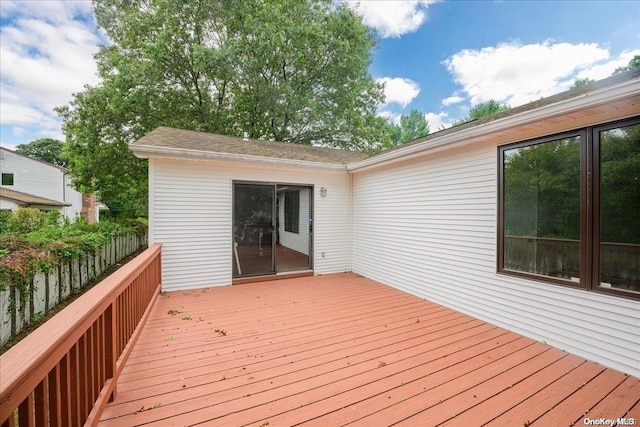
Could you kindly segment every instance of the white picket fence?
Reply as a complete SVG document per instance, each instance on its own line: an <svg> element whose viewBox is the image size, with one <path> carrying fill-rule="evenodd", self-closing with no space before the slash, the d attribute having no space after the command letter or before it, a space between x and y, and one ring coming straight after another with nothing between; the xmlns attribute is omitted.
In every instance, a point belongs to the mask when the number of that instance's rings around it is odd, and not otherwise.
<svg viewBox="0 0 640 427"><path fill-rule="evenodd" d="M111 241L91 255L86 255L79 259L75 259L53 268L48 274L38 273L28 287L29 295L23 307L19 289L15 286L11 286L0 292L0 345L4 344L19 333L33 321L37 320L73 293L78 291L97 278L106 270L142 247L147 245L147 237L135 234L125 234L113 237Z"/></svg>

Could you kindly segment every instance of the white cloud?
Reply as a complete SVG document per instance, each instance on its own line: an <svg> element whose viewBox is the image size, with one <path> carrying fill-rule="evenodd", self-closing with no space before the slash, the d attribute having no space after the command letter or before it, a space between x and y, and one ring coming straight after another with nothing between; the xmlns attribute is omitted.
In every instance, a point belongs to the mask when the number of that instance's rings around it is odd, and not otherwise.
<svg viewBox="0 0 640 427"><path fill-rule="evenodd" d="M12 129L12 134L16 136L20 136L24 135L25 131L25 129L19 127L15 127L15 125Z"/></svg>
<svg viewBox="0 0 640 427"><path fill-rule="evenodd" d="M405 107L420 93L420 87L415 81L405 78L401 78L397 77L393 78L389 77L385 77L375 80L378 82L384 84L385 103L382 105L387 105L391 103L395 103Z"/></svg>
<svg viewBox="0 0 640 427"><path fill-rule="evenodd" d="M425 113L425 117L429 125L430 133L436 132L442 129L450 127L453 120L450 119L447 112L431 113ZM399 125L402 114L393 112L386 110L379 110L377 115L386 119L391 123L395 125Z"/></svg>
<svg viewBox="0 0 640 427"><path fill-rule="evenodd" d="M456 104L463 102L466 98L457 95L453 95L453 96L446 98L442 101L442 105L444 106L448 106Z"/></svg>
<svg viewBox="0 0 640 427"><path fill-rule="evenodd" d="M632 58L637 55L640 55L640 48L635 50L627 51L623 52L617 57L605 63L596 64L586 69L581 71L577 74L576 78L581 79L588 78L594 80L599 80L610 76L618 68L627 66Z"/></svg>
<svg viewBox="0 0 640 427"><path fill-rule="evenodd" d="M524 45L517 43L506 43L477 50L464 50L455 54L444 62L447 68L453 75L455 82L460 84L473 105L492 99L515 106L568 89L572 84L578 72L588 69L598 63L609 58L609 51L594 44L578 44L560 43L554 44L545 41L545 43Z"/></svg>
<svg viewBox="0 0 640 427"><path fill-rule="evenodd" d="M376 115L380 117L387 119L390 123L398 125L400 121L401 115L400 113L396 113L386 110L379 110Z"/></svg>
<svg viewBox="0 0 640 427"><path fill-rule="evenodd" d="M438 113L426 113L425 116L429 124L430 133L433 133L437 131L451 126L452 120L448 117L448 113L444 112Z"/></svg>
<svg viewBox="0 0 640 427"><path fill-rule="evenodd" d="M1 16L4 22L0 32L0 73L1 83L0 106L0 120L1 125L16 126L22 129L37 126L41 134L45 132L50 136L61 137L60 122L53 108L67 104L71 99L71 94L82 90L85 84L98 83L97 70L93 57L99 45L107 42L106 37L97 31L90 2L76 1L19 2L2 0Z"/></svg>
<svg viewBox="0 0 640 427"><path fill-rule="evenodd" d="M436 0L420 1L390 1L383 0L379 1L363 1L359 2L349 1L346 2L355 12L362 16L364 24L375 29L382 38L399 37L405 34L416 31L427 19L427 10L430 5L436 2Z"/></svg>

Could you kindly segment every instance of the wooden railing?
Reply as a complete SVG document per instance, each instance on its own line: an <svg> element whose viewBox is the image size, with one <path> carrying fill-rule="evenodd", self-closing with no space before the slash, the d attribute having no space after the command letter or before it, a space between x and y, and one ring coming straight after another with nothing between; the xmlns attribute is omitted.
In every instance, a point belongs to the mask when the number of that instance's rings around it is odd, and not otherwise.
<svg viewBox="0 0 640 427"><path fill-rule="evenodd" d="M160 291L161 277L161 245L154 245L88 291L0 357L0 420L2 427L17 426L67 426L96 425L106 404L115 398L117 379Z"/></svg>
<svg viewBox="0 0 640 427"><path fill-rule="evenodd" d="M518 271L530 272L548 276L569 279L580 276L580 244L579 240L509 236L505 236L505 253L504 262L505 268ZM600 279L620 289L638 290L640 281L640 245L635 244L604 242L600 246Z"/></svg>

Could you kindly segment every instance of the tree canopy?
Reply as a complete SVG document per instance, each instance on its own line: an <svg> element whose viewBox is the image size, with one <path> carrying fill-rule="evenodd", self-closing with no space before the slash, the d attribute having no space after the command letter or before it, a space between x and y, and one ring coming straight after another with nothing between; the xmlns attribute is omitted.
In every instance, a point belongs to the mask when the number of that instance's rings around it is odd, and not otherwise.
<svg viewBox="0 0 640 427"><path fill-rule="evenodd" d="M638 69L640 68L640 55L635 55L629 62L627 66L621 67L616 68L613 73L612 75L615 75L623 73L631 70Z"/></svg>
<svg viewBox="0 0 640 427"><path fill-rule="evenodd" d="M388 122L374 113L384 97L382 86L374 81L368 70L375 41L373 34L352 10L329 0L265 2L261 0L248 0L240 2L200 0L187 2L176 0L93 0L98 25L103 28L113 44L101 47L96 57L101 83L74 95L70 105L59 108L71 156L69 166L80 188L98 192L103 201L146 200L146 165L128 152L127 145L160 125L237 136L247 133L252 138L372 151L389 145Z"/></svg>
<svg viewBox="0 0 640 427"><path fill-rule="evenodd" d="M488 100L490 101L483 102L476 105L470 110L469 117L470 120L474 120L500 113L509 110L511 107L505 104L501 104L494 100Z"/></svg>
<svg viewBox="0 0 640 427"><path fill-rule="evenodd" d="M391 132L391 140L394 145L406 143L407 142L422 137L430 133L429 125L424 113L414 109L408 115L402 114L398 124L392 125Z"/></svg>
<svg viewBox="0 0 640 427"><path fill-rule="evenodd" d="M571 87L571 89L579 88L587 85L594 82L595 80L587 78L582 78L584 79L577 79Z"/></svg>
<svg viewBox="0 0 640 427"><path fill-rule="evenodd" d="M67 160L63 152L64 143L59 140L51 138L40 138L42 139L37 139L28 143L16 146L16 152L24 155L51 163L58 166L65 167L67 164Z"/></svg>
<svg viewBox="0 0 640 427"><path fill-rule="evenodd" d="M472 107L468 116L453 122L452 126L455 126L485 117L491 116L508 110L512 107L506 104L501 104L493 99L488 101L479 103Z"/></svg>

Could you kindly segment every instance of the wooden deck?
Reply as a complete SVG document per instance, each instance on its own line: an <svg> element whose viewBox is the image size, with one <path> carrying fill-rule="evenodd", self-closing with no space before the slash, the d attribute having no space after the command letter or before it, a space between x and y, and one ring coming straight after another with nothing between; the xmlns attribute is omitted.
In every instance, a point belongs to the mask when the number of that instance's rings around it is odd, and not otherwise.
<svg viewBox="0 0 640 427"><path fill-rule="evenodd" d="M239 257L237 261L239 261L244 275L262 274L272 269L272 252L270 248L260 251L257 246L249 247L246 246L238 248ZM275 273L298 271L305 271L311 269L309 256L278 244L275 247ZM234 277L238 276L236 261L234 258L233 271Z"/></svg>
<svg viewBox="0 0 640 427"><path fill-rule="evenodd" d="M363 426L433 426L437 425L470 426L585 425L582 419L640 418L640 380L473 318L353 274L345 273L164 294L159 298L119 380L117 399L106 407L100 425L121 427L137 425L288 426L299 425L338 426L348 424Z"/></svg>

